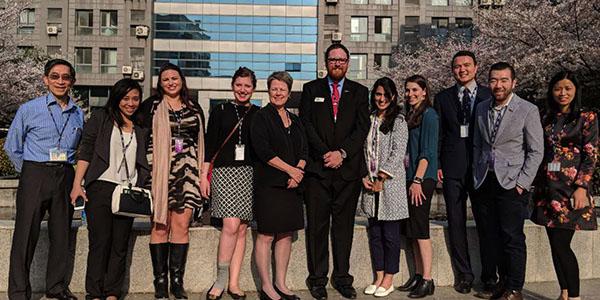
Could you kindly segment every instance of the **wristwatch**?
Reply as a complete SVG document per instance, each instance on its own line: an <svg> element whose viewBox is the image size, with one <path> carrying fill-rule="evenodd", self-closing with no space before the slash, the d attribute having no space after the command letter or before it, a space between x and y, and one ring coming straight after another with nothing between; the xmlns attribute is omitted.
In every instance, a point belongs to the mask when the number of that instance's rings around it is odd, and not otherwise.
<svg viewBox="0 0 600 300"><path fill-rule="evenodd" d="M346 151L340 148L338 151L342 154L341 155L342 159L346 159L347 158L347 154Z"/></svg>
<svg viewBox="0 0 600 300"><path fill-rule="evenodd" d="M413 183L421 184L423 182L423 178L415 176L413 180Z"/></svg>

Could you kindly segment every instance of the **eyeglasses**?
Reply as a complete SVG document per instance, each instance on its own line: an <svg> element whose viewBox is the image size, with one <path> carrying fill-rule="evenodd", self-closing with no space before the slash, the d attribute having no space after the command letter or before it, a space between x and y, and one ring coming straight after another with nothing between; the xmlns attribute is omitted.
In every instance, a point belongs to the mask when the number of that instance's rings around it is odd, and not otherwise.
<svg viewBox="0 0 600 300"><path fill-rule="evenodd" d="M67 81L70 82L74 79L73 78L71 75L67 74L60 75L55 73L53 73L49 75L48 78L53 81L57 81L62 78L63 81Z"/></svg>
<svg viewBox="0 0 600 300"><path fill-rule="evenodd" d="M347 58L327 58L327 62L330 64L334 64L338 63L341 64L345 64L349 61L348 60Z"/></svg>

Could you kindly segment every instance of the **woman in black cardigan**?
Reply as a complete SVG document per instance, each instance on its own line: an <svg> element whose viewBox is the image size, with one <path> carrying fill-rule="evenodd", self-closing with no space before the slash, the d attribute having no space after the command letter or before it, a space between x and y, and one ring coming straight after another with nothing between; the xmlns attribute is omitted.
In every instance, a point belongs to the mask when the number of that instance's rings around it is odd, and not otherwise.
<svg viewBox="0 0 600 300"><path fill-rule="evenodd" d="M73 187L70 196L73 204L78 197L83 197L86 202L85 209L87 215L89 246L86 279L86 299L104 299L115 300L121 298L123 284L125 273L129 238L134 218L112 214L111 207L112 194L116 186L130 181L137 186L143 186L151 173L146 157L148 131L140 126L135 126L136 113L141 101L142 90L139 84L131 79L121 79L111 89L109 99L104 109L94 111L90 119L84 126Z"/></svg>

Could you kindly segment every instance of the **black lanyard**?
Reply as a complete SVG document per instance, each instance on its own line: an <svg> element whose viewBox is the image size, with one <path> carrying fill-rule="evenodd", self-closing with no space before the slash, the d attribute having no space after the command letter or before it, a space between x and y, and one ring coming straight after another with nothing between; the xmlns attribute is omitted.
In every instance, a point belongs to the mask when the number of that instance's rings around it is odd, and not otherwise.
<svg viewBox="0 0 600 300"><path fill-rule="evenodd" d="M182 109L178 111L175 111L167 101L167 105L168 105L170 111L173 112L177 125L177 137L181 137L181 130L182 116L181 118Z"/></svg>
<svg viewBox="0 0 600 300"><path fill-rule="evenodd" d="M496 116L494 121L494 112L492 112L496 109L492 106L490 108L490 119L493 123L493 127L490 129L492 129L490 133L490 140L491 144L495 144L496 136L507 109L508 105L503 106L500 110L497 110L498 115Z"/></svg>
<svg viewBox="0 0 600 300"><path fill-rule="evenodd" d="M59 130L59 128L55 118L53 115L49 106L49 102L48 95L46 95L46 102L48 111L51 117L54 124L56 130L59 136L57 146L58 149L60 149L60 145L62 138L62 137L70 119L71 115L71 111L68 112L68 116L66 121L64 123L62 129Z"/></svg>
<svg viewBox="0 0 600 300"><path fill-rule="evenodd" d="M234 105L234 109L238 120L239 125L238 128L238 144L242 145L242 129L243 121L248 112L251 108L251 106L247 109L242 117L240 117L238 110L239 105L232 103Z"/></svg>
<svg viewBox="0 0 600 300"><path fill-rule="evenodd" d="M132 128L131 136L129 141L126 145L124 141L124 136L122 131L120 127L117 129L119 129L121 144L123 151L123 160L122 160L120 165L119 166L119 172L124 162L127 177L127 181L130 186L131 186L131 181L130 183L131 178L129 170L126 158L126 152L132 141L134 137L134 128Z"/></svg>

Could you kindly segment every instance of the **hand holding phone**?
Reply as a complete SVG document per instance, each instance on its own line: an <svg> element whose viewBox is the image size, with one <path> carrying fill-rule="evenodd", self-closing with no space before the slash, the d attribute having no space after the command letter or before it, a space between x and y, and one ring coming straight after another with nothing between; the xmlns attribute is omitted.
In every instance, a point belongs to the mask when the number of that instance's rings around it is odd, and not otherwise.
<svg viewBox="0 0 600 300"><path fill-rule="evenodd" d="M80 196L75 200L74 209L77 210L83 210L85 206L85 199L81 196Z"/></svg>

